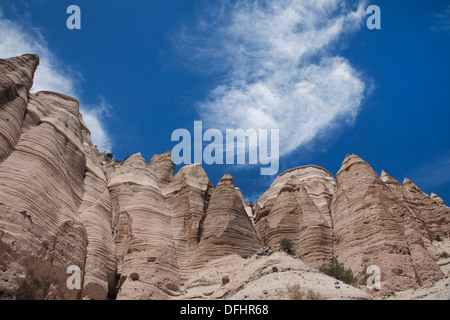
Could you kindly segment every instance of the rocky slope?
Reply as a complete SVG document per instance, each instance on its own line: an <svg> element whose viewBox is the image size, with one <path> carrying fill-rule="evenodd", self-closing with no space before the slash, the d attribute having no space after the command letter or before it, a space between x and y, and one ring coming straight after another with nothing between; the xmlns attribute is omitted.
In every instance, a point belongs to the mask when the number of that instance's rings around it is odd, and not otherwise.
<svg viewBox="0 0 450 320"><path fill-rule="evenodd" d="M296 283L329 299L365 299L430 285L437 280L448 282L448 267L441 248L433 240L446 238L450 229L450 210L437 195L428 196L407 179L401 184L383 172L379 177L365 161L354 155L346 157L336 177L318 166L299 167L280 174L253 207L246 203L233 178L226 174L215 188L200 164L182 167L175 176L170 152L154 156L149 163L138 153L122 163L110 160L98 152L83 121L77 100L54 92L29 93L39 60L34 54L0 61L0 299L246 299L287 298L286 285ZM318 271L329 264L335 258L352 270L359 282L359 289L342 284ZM381 271L381 290L377 293L366 288L367 266L378 265ZM77 266L81 271L81 288L70 290L66 284L69 266ZM284 238L292 240L294 255L289 255L279 249L279 241Z"/></svg>

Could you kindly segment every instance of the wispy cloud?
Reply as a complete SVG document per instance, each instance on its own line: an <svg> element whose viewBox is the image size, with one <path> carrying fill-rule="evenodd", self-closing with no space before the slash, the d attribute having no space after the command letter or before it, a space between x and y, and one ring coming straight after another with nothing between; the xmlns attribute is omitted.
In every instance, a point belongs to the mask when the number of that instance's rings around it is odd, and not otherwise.
<svg viewBox="0 0 450 320"><path fill-rule="evenodd" d="M77 84L83 76L63 65L61 61L53 54L42 33L38 28L26 25L26 29L21 23L4 18L0 7L0 58L7 58L21 55L27 53L35 53L39 55L40 59L40 64L35 74L33 87L31 91L36 92L44 90L59 92L79 99L81 92ZM94 105L88 106L80 100L80 111L86 124L91 131L91 138L100 151L112 149L112 143L107 131L104 126L103 122L107 114L105 106L108 105L102 97L100 105Z"/></svg>
<svg viewBox="0 0 450 320"><path fill-rule="evenodd" d="M280 129L280 155L287 154L311 141L320 134L344 123L352 123L357 115L364 95L365 85L360 76L347 59L333 54L337 42L342 36L360 28L365 12L363 5L349 7L344 1L334 0L311 1L307 0L280 0L276 1L223 1L204 12L195 30L183 28L177 43L194 62L223 75L223 79L199 105L198 110L203 120L208 126L222 129L229 128Z"/></svg>
<svg viewBox="0 0 450 320"><path fill-rule="evenodd" d="M450 183L450 150L448 152L436 157L425 163L421 166L409 174L408 177L421 188L428 189L436 188L446 184Z"/></svg>
<svg viewBox="0 0 450 320"><path fill-rule="evenodd" d="M85 123L91 132L91 138L94 144L96 144L99 151L108 151L108 152L112 151L112 140L108 132L104 127L104 122L106 118L110 117L113 108L101 95L100 99L100 103L93 105L85 105L84 107L80 107L80 111L83 115L83 119Z"/></svg>
<svg viewBox="0 0 450 320"><path fill-rule="evenodd" d="M436 21L435 25L431 28L432 30L441 31L450 31L450 3L448 3L446 7L444 9L442 13L437 13L434 15L436 19Z"/></svg>

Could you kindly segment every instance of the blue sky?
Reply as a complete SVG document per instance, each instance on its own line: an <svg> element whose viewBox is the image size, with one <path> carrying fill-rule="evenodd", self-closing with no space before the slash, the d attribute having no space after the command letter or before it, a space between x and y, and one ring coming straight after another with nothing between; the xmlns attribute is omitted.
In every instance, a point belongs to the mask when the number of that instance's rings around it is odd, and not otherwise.
<svg viewBox="0 0 450 320"><path fill-rule="evenodd" d="M346 154L358 154L379 173L383 170L401 182L407 176L427 193L434 192L450 203L450 49L450 1L343 1L333 0L311 1L296 0L262 1L196 1L188 0L144 1L83 1L45 0L24 1L2 0L0 4L0 58L27 53L39 53L41 61L33 90L53 90L75 96L80 102L83 115L99 148L111 150L119 160L140 151L148 162L152 155L170 150L177 144L171 141L171 133L179 127L193 131L194 120L203 120L205 128L280 128L280 173L295 166L316 164L336 174ZM267 189L275 177L260 176L259 166L203 165L215 186L225 173L231 173L247 198L254 201ZM381 8L381 30L367 30L365 9L373 3ZM82 30L68 30L66 8L75 3L81 8Z"/></svg>

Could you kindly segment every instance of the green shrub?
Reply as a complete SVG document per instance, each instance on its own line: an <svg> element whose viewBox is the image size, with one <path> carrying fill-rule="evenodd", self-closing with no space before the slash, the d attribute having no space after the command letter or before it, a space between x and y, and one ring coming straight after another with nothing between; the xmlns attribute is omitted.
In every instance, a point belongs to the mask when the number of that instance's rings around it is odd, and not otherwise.
<svg viewBox="0 0 450 320"><path fill-rule="evenodd" d="M106 153L106 159L109 161L113 159L114 158L114 154L112 153Z"/></svg>
<svg viewBox="0 0 450 320"><path fill-rule="evenodd" d="M345 269L344 264L340 264L338 260L334 257L332 261L328 268L322 268L321 271L327 275L343 282L350 285L355 286L357 282L357 278L356 277L355 278L351 269Z"/></svg>
<svg viewBox="0 0 450 320"><path fill-rule="evenodd" d="M446 259L450 257L450 255L448 253L444 251L445 252L443 252L439 255L439 259Z"/></svg>
<svg viewBox="0 0 450 320"><path fill-rule="evenodd" d="M290 239L284 238L282 238L279 243L281 247L282 250L289 254L294 254L293 247L293 243Z"/></svg>

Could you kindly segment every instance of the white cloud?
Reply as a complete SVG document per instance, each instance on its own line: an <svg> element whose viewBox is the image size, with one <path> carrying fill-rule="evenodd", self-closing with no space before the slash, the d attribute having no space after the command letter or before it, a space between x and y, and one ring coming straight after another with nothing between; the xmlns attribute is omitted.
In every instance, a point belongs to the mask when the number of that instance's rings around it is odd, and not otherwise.
<svg viewBox="0 0 450 320"><path fill-rule="evenodd" d="M311 141L319 135L343 123L352 123L357 115L364 95L365 85L360 76L352 67L347 59L333 55L334 45L343 35L361 28L365 11L362 3L357 7L350 8L341 0L279 0L275 1L240 1L231 3L222 1L216 10L209 10L210 16L203 16L196 31L183 30L178 43L195 62L202 62L203 67L222 72L223 80L199 106L199 113L207 126L222 129L231 128L280 129L280 155L287 154Z"/></svg>
<svg viewBox="0 0 450 320"><path fill-rule="evenodd" d="M436 21L434 26L431 28L432 30L443 31L450 31L450 4L446 4L448 5L444 8L443 12L435 14Z"/></svg>
<svg viewBox="0 0 450 320"><path fill-rule="evenodd" d="M111 139L108 134L103 125L103 119L104 119L110 116L110 111L112 107L102 96L100 104L92 106L80 107L80 111L83 115L83 119L85 123L91 132L91 138L94 144L96 144L98 149L100 152L105 151L112 152L112 144Z"/></svg>
<svg viewBox="0 0 450 320"><path fill-rule="evenodd" d="M40 63L34 77L34 83L31 92L45 91L53 91L76 97L80 97L80 92L76 84L82 76L63 66L59 59L53 54L40 30L31 26L23 27L20 24L5 18L2 13L0 7L0 58L7 58L17 56L28 53L34 53L39 55L40 59ZM103 124L103 120L107 114L104 100L100 105L94 106L87 106L80 100L80 111L86 124L91 132L91 138L100 151L106 150L110 151L112 148L111 140Z"/></svg>

